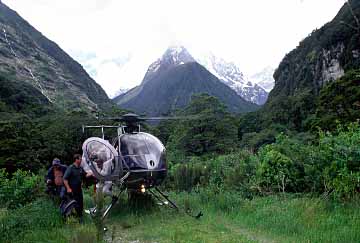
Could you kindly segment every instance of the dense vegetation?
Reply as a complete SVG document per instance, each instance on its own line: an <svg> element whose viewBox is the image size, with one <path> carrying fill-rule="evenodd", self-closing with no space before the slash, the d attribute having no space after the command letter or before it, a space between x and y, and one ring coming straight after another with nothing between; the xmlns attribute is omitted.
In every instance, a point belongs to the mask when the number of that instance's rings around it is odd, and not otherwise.
<svg viewBox="0 0 360 243"><path fill-rule="evenodd" d="M230 191L234 190L242 192L244 196L248 197L271 194L279 192L330 194L337 198L353 198L360 189L360 128L358 123L350 123L346 125L340 125L332 132L317 131L315 135L306 134L307 138L300 134L292 135L284 133L278 133L272 144L260 146L255 153L248 149L248 143L238 140L235 118L228 114L216 98L205 95L199 95L194 97L191 103L183 112L188 115L197 114L197 118L178 123L165 124L173 128L166 130L159 125L160 136L165 137L166 131L170 132L167 142L169 159L171 164L169 181L169 185L171 189L189 191L198 187L211 187L214 191L221 190Z"/></svg>

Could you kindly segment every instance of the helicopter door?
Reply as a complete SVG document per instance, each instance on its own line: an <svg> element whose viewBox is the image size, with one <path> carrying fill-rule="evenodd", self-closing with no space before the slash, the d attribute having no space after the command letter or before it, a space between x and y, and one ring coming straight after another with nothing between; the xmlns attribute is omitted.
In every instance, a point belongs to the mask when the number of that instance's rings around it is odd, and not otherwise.
<svg viewBox="0 0 360 243"><path fill-rule="evenodd" d="M118 154L114 147L107 141L103 139L97 137L93 137L86 140L83 144L83 156L85 159L86 164L91 170L94 175L97 179L105 181L114 180L118 179L120 174L122 174L122 169Z"/></svg>

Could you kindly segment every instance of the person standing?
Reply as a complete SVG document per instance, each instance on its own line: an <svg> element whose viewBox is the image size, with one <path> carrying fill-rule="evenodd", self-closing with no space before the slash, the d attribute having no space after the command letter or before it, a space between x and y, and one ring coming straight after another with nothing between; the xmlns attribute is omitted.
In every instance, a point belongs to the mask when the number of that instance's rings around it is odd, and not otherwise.
<svg viewBox="0 0 360 243"><path fill-rule="evenodd" d="M50 193L54 193L62 199L64 198L65 193L65 189L63 181L63 175L64 175L67 168L67 166L61 164L61 163L60 159L56 158L54 158L53 162L52 160L52 165L49 169L45 178L48 189L47 187L47 192ZM55 191L51 190L54 189Z"/></svg>
<svg viewBox="0 0 360 243"><path fill-rule="evenodd" d="M74 161L73 164L68 167L64 175L64 184L66 188L67 193L71 195L73 199L77 202L78 206L76 209L77 214L80 219L80 221L82 220L83 210L83 202L82 181L82 177L84 173L82 167L80 166L82 159L81 155L76 153L73 157Z"/></svg>

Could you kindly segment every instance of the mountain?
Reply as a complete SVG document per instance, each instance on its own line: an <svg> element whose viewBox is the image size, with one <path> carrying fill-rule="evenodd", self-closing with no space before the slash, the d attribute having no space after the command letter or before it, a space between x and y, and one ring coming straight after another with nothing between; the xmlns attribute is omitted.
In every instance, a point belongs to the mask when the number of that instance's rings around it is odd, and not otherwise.
<svg viewBox="0 0 360 243"><path fill-rule="evenodd" d="M166 51L162 56L162 57L151 64L148 69L143 80L143 83L145 83L161 73L163 73L177 66L185 64L185 63L196 62L195 60L185 48L181 46L172 46L174 47L169 47Z"/></svg>
<svg viewBox="0 0 360 243"><path fill-rule="evenodd" d="M344 4L334 19L319 29L312 32L308 37L301 41L298 47L286 55L282 61L274 74L275 82L275 86L271 93L271 99L282 94L290 95L294 95L296 90L308 88L315 94L319 93L320 89L328 83L333 81L343 76L349 69L359 68L360 60L359 31L360 28L358 18L353 16L348 4ZM349 1L356 15L360 17L360 1Z"/></svg>
<svg viewBox="0 0 360 243"><path fill-rule="evenodd" d="M273 88L275 83L275 81L273 77L273 75L275 71L275 69L271 67L267 67L265 68L259 72L256 73L250 76L250 80L254 83L259 85L260 86L265 89L265 91L269 93Z"/></svg>
<svg viewBox="0 0 360 243"><path fill-rule="evenodd" d="M124 94L130 90L131 89L125 88L120 88L118 91L117 90L113 96L113 98L117 97L123 94Z"/></svg>
<svg viewBox="0 0 360 243"><path fill-rule="evenodd" d="M266 101L268 96L268 92L263 88L259 85L248 80L245 77L241 71L234 63L225 61L224 59L216 57L212 54L207 54L197 59L197 61L207 69L221 81L227 85L231 88L236 91L236 93L246 100L259 105L263 105Z"/></svg>
<svg viewBox="0 0 360 243"><path fill-rule="evenodd" d="M0 106L2 110L13 111L20 111L28 107L37 107L37 104L47 105L65 110L79 109L92 110L103 107L108 107L111 102L104 91L86 72L80 64L75 61L56 44L44 36L16 13L4 4L0 3L0 84L2 88L0 91Z"/></svg>
<svg viewBox="0 0 360 243"><path fill-rule="evenodd" d="M360 119L359 91L360 55L360 0L353 0L345 3L335 17L329 22L319 29L315 30L299 43L297 47L285 56L274 73L275 85L266 104L259 112L261 127L268 127L272 124L280 124L294 130L303 131L320 127L327 129L336 126L336 122L346 123ZM251 124L253 127L254 119L250 119Z"/></svg>
<svg viewBox="0 0 360 243"><path fill-rule="evenodd" d="M113 99L120 107L132 110L139 113L145 113L148 115L160 115L167 114L175 109L185 107L190 101L192 94L199 93L207 93L218 98L227 105L228 109L233 112L243 112L252 111L257 109L256 105L246 101L236 94L237 93L223 83L215 76L197 62L184 47L171 47L164 53L162 57L150 65L141 84L124 94Z"/></svg>

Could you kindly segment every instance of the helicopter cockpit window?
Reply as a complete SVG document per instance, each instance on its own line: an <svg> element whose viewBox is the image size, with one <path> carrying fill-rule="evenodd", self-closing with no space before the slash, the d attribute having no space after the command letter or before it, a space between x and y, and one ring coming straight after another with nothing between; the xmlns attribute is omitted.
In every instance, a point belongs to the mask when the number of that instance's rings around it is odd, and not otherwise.
<svg viewBox="0 0 360 243"><path fill-rule="evenodd" d="M92 168L96 170L100 175L105 176L109 176L113 173L115 160L115 155L110 147L111 145L107 142L104 140L98 139L96 140L88 141L86 145L86 149L87 157L90 163L92 164Z"/></svg>
<svg viewBox="0 0 360 243"><path fill-rule="evenodd" d="M149 152L145 142L145 140L142 134L134 134L130 135L125 135L121 137L121 153L123 156L136 155L140 155L149 154Z"/></svg>
<svg viewBox="0 0 360 243"><path fill-rule="evenodd" d="M162 152L164 152L165 148L159 140L155 137L149 134L144 134L145 139L147 146L148 149L150 153L154 154L156 157L156 159L159 159L161 155Z"/></svg>

